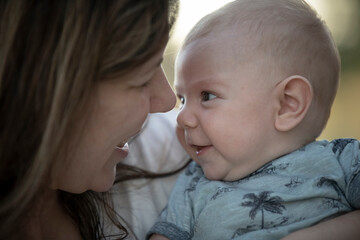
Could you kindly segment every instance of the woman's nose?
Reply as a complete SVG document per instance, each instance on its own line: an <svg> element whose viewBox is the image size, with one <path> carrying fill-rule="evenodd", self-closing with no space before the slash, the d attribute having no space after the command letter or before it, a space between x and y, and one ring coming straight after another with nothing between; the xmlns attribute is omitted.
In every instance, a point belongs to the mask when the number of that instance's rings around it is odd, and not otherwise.
<svg viewBox="0 0 360 240"><path fill-rule="evenodd" d="M177 122L180 127L184 129L193 128L195 128L197 125L197 120L195 115L189 106L185 105L187 104L185 103L179 112L177 118Z"/></svg>
<svg viewBox="0 0 360 240"><path fill-rule="evenodd" d="M174 107L176 103L176 97L168 82L164 72L162 68L161 67L155 75L154 78L156 78L156 84L153 85L153 95L151 96L150 103L151 104L150 109L150 113L162 112L166 112L174 108Z"/></svg>

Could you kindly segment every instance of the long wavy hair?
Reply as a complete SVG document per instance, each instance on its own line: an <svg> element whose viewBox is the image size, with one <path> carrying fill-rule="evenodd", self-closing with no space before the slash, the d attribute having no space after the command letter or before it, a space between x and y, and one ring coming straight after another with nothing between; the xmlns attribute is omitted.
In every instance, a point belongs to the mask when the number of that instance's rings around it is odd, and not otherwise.
<svg viewBox="0 0 360 240"><path fill-rule="evenodd" d="M66 160L69 139L73 130L74 122L85 121L84 107L96 82L101 81L112 75L121 76L134 70L160 49L168 39L170 29L176 18L178 6L177 0L63 0L59 1L37 0L5 0L0 2L0 184L1 188L0 205L0 239L23 239L27 237L26 229L30 214L38 198L47 187L50 177L50 172L55 162ZM117 239L124 239L128 234L127 229L121 225L119 217L113 210L111 199L108 194L89 191L82 194L75 194L59 191L59 198L63 208L77 224L84 239L101 239L106 237L104 232L103 213L118 227ZM120 173L132 172L131 178L143 177L147 173L119 164ZM120 182L127 177L119 177Z"/></svg>

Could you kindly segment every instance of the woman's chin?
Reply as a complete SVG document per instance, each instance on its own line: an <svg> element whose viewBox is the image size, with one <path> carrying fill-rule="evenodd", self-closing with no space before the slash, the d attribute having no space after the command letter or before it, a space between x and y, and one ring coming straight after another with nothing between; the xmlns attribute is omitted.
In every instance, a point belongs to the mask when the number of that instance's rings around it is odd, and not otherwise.
<svg viewBox="0 0 360 240"><path fill-rule="evenodd" d="M115 166L110 170L109 168L108 170L103 172L102 175L103 176L98 176L96 179L94 176L94 180L90 189L91 190L97 192L105 192L109 190L113 186L116 176L116 166Z"/></svg>

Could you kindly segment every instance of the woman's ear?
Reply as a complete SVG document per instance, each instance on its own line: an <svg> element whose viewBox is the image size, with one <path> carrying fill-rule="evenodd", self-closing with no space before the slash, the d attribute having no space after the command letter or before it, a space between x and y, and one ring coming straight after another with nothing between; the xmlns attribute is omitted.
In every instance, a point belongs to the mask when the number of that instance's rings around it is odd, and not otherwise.
<svg viewBox="0 0 360 240"><path fill-rule="evenodd" d="M297 126L304 118L311 104L313 96L313 91L312 86L309 81L305 78L301 76L296 75L288 78L280 82L277 86L277 99L279 108L277 109L275 123L275 128L279 131L289 131Z"/></svg>

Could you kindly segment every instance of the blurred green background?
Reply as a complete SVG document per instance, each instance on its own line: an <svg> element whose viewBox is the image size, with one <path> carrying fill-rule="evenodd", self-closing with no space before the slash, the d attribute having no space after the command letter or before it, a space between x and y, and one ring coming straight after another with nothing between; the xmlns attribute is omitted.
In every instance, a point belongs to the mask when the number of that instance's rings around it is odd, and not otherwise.
<svg viewBox="0 0 360 240"><path fill-rule="evenodd" d="M307 2L315 8L330 28L338 47L340 53L342 70L340 86L333 106L330 118L327 125L319 139L324 139L343 138L348 137L360 139L360 112L357 105L360 101L360 0L307 0ZM180 0L180 9L179 16L167 48L165 54L163 66L170 82L172 83L174 78L174 60L178 51L179 46L187 33L196 22L204 15L231 1L232 0Z"/></svg>

